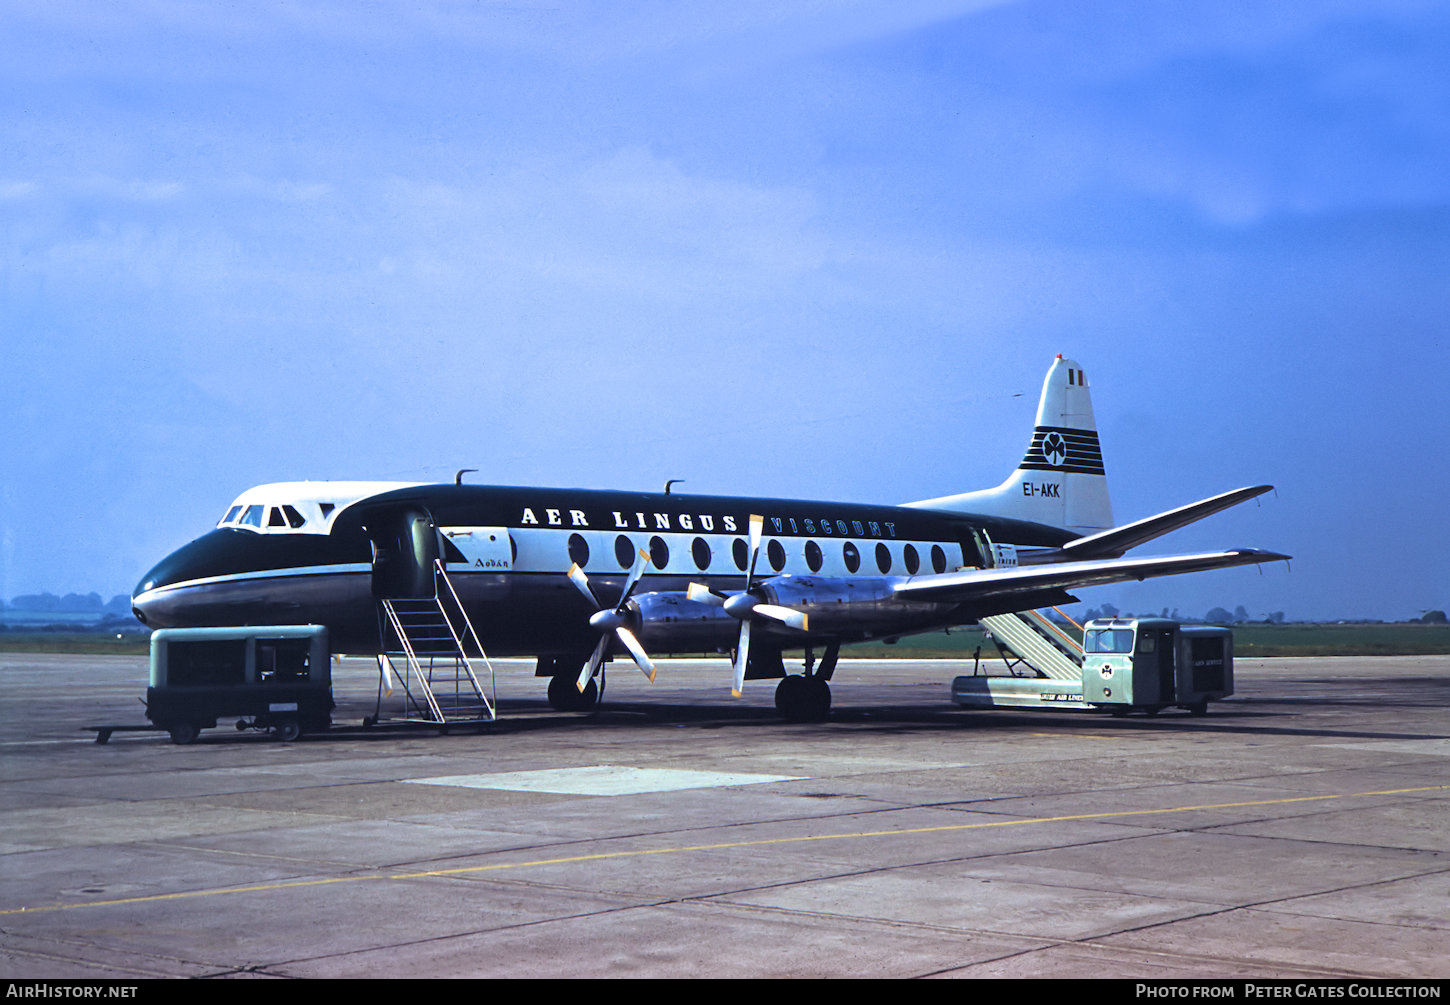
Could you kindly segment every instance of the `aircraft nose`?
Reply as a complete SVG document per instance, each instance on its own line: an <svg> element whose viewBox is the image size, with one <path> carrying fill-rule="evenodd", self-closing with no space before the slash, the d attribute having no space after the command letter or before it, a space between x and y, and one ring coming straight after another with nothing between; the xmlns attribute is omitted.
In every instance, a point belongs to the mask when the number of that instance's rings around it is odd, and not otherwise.
<svg viewBox="0 0 1450 1005"><path fill-rule="evenodd" d="M148 572L136 586L131 596L133 616L142 624L149 628L162 627L152 622L156 619L156 610L159 604L158 584L164 585L158 571L162 566L157 566Z"/></svg>
<svg viewBox="0 0 1450 1005"><path fill-rule="evenodd" d="M148 571L137 584L132 595L132 610L135 617L149 628L182 627L183 608L188 602L188 583L214 574L222 568L221 560L225 558L210 534L183 546L165 557Z"/></svg>

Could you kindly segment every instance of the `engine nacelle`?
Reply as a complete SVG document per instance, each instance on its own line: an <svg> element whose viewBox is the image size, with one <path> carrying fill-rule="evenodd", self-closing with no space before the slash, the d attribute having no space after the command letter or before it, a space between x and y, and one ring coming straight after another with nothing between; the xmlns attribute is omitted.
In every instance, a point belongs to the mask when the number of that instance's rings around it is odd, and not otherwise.
<svg viewBox="0 0 1450 1005"><path fill-rule="evenodd" d="M751 591L765 597L766 602L806 613L809 619L810 635L827 634L848 638L866 638L885 633L896 634L904 625L929 624L952 610L952 605L915 598L907 599L893 592L890 579L885 577L852 578L784 575L761 582Z"/></svg>
<svg viewBox="0 0 1450 1005"><path fill-rule="evenodd" d="M684 592L653 592L633 597L628 605L638 615L636 634L643 646L652 654L673 652L694 653L724 651L733 647L738 639L740 622L715 605L690 600Z"/></svg>

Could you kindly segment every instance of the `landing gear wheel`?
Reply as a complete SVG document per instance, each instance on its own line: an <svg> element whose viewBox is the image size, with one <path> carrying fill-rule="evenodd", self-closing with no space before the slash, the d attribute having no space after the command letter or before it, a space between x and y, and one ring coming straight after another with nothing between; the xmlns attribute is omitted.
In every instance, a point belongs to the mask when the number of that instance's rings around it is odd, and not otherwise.
<svg viewBox="0 0 1450 1005"><path fill-rule="evenodd" d="M294 742L301 736L301 725L295 720L289 720L279 721L274 728L274 734L280 742Z"/></svg>
<svg viewBox="0 0 1450 1005"><path fill-rule="evenodd" d="M789 722L814 722L825 721L829 716L831 697L828 683L819 677L798 675L791 675L782 679L776 688L775 701L777 711Z"/></svg>
<svg viewBox="0 0 1450 1005"><path fill-rule="evenodd" d="M548 699L552 709L563 712L584 712L592 710L598 702L597 680L591 679L582 693L578 690L575 677L565 674L552 677L548 686Z"/></svg>
<svg viewBox="0 0 1450 1005"><path fill-rule="evenodd" d="M195 742L199 734L199 729L192 723L176 723L169 728L169 733L172 743L179 745L187 745Z"/></svg>
<svg viewBox="0 0 1450 1005"><path fill-rule="evenodd" d="M1194 716L1203 716L1207 714L1208 705L1207 700L1190 704L1187 708L1190 714Z"/></svg>

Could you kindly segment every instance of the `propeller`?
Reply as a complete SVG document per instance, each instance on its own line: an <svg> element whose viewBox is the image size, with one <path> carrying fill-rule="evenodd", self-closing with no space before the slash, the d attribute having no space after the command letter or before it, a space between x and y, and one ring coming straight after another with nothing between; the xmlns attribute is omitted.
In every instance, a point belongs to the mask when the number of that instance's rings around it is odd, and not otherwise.
<svg viewBox="0 0 1450 1005"><path fill-rule="evenodd" d="M728 597L714 592L704 585L692 583L687 588L687 599L723 607L727 614L740 620L741 625L733 676L732 693L736 698L741 696L748 655L751 621L757 615L775 620L789 627L803 631L807 631L808 615L790 608L766 603L751 593L763 530L763 516L752 514L749 518L750 553L744 593Z"/></svg>
<svg viewBox="0 0 1450 1005"><path fill-rule="evenodd" d="M576 683L578 690L583 692L602 661L611 640L611 634L621 642L639 668L653 684L656 669L633 633L627 626L630 621L626 603L650 562L650 555L641 549L627 578L618 603L611 609L601 604L589 584L588 578L577 563L571 566L567 576L580 591L598 610L589 619L590 625L602 634L600 641L585 664Z"/></svg>

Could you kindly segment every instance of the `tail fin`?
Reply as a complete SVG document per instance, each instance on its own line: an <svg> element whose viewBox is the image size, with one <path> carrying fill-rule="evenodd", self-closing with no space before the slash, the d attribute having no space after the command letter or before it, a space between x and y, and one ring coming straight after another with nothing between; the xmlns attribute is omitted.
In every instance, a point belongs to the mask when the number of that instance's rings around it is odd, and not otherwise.
<svg viewBox="0 0 1450 1005"><path fill-rule="evenodd" d="M1113 527L1112 512L1087 379L1079 363L1057 356L1044 381L1033 434L1024 457L1017 469L997 488L911 503L907 506L1020 519L1067 529L1083 535Z"/></svg>

